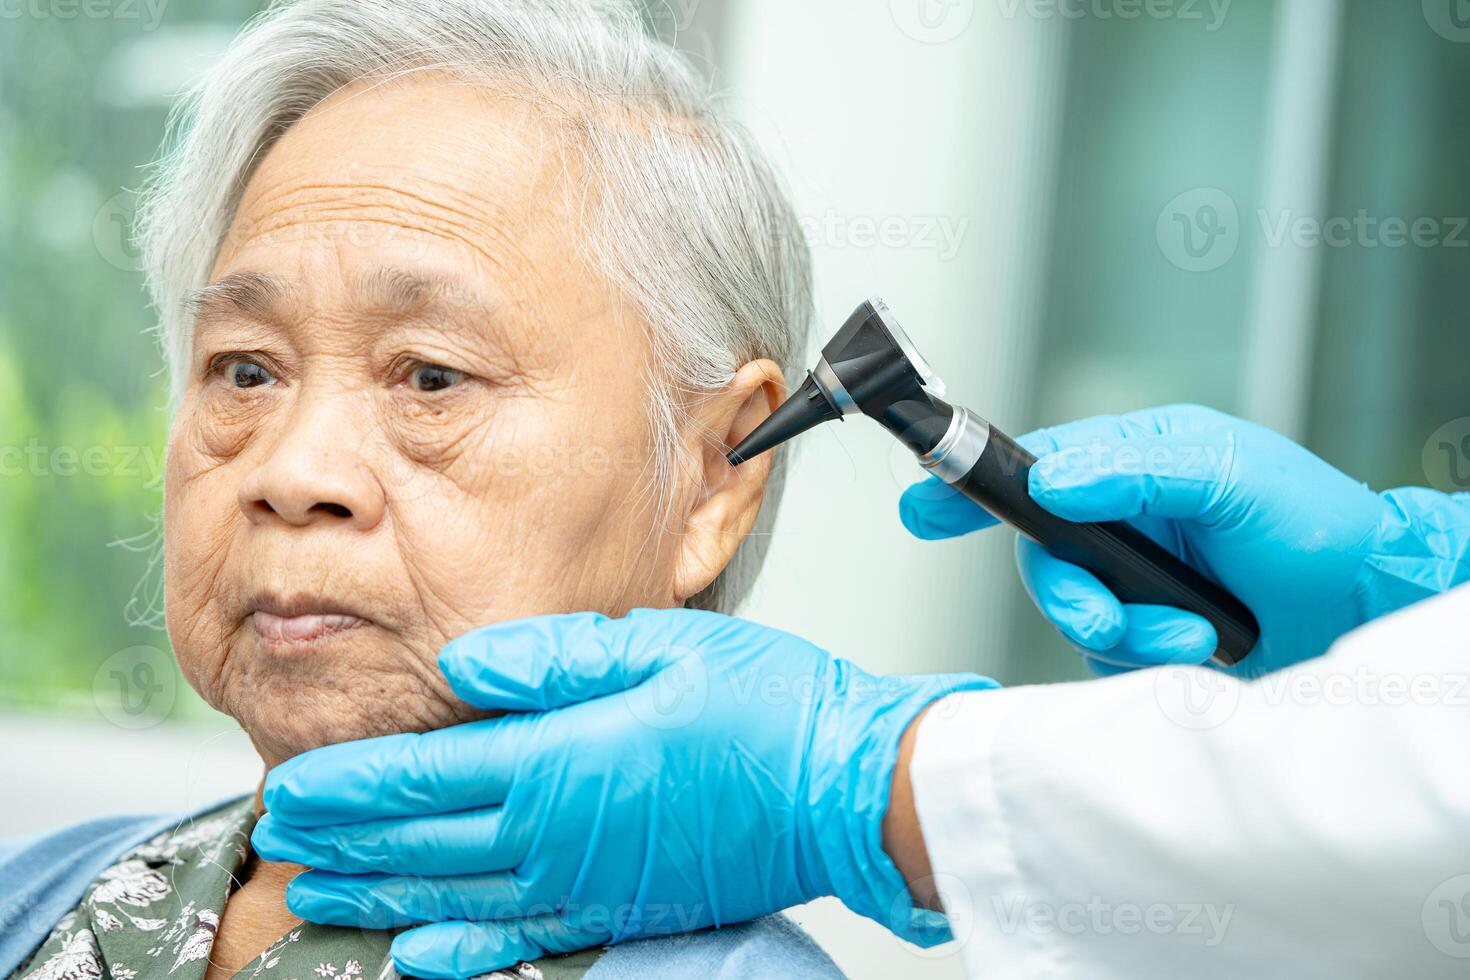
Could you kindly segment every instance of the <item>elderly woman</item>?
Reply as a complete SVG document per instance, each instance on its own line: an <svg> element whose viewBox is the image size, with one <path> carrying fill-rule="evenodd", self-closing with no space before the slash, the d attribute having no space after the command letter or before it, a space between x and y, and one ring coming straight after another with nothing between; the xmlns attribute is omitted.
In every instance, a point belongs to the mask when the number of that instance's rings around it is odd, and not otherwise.
<svg viewBox="0 0 1470 980"><path fill-rule="evenodd" d="M755 573L775 502L766 458L732 471L721 454L777 405L810 313L805 252L787 201L749 140L713 111L695 75L674 51L646 37L634 12L575 0L308 0L275 6L245 31L185 106L146 202L141 234L174 389L166 494L167 624L183 674L210 704L238 720L268 768L316 746L379 735L432 730L483 717L454 696L434 663L445 642L479 625L545 612L685 606L730 609ZM305 925L287 911L285 888L302 867L260 860L248 845L261 806L254 795L191 816L99 822L0 851L0 893L21 913L3 926L0 978L371 978L392 975L391 931ZM836 969L790 924L769 921L683 940L653 941L523 965L520 976L601 977L694 973L834 975Z"/></svg>

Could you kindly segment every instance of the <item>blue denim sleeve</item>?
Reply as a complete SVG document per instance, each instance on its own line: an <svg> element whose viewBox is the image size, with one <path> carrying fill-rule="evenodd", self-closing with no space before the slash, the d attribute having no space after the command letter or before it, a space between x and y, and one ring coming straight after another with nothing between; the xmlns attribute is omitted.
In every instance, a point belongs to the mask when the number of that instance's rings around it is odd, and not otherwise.
<svg viewBox="0 0 1470 980"><path fill-rule="evenodd" d="M746 980L753 977L801 977L805 980L841 980L845 976L818 945L790 920L778 915L731 927L691 934L632 942L610 949L587 974L586 980L648 980L660 977L699 977L703 980Z"/></svg>

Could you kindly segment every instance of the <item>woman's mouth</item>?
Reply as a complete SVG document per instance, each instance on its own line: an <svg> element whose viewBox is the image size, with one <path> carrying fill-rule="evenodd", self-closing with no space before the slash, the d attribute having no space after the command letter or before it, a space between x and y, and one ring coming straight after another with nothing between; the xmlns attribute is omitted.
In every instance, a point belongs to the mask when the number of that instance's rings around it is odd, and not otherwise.
<svg viewBox="0 0 1470 980"><path fill-rule="evenodd" d="M257 598L250 615L251 626L258 637L269 646L286 649L313 645L336 635L371 625L369 620L343 609L335 603L302 597L283 600L273 596Z"/></svg>
<svg viewBox="0 0 1470 980"><path fill-rule="evenodd" d="M336 614L312 614L284 617L261 611L252 613L252 625L259 637L269 642L285 645L297 645L310 643L338 633L368 625L367 621L355 616Z"/></svg>

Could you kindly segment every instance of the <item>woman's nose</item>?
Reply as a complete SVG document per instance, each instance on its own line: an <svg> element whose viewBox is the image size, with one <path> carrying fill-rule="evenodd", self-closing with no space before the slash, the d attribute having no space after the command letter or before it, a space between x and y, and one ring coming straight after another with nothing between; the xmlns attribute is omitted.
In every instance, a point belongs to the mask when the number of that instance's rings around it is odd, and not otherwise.
<svg viewBox="0 0 1470 980"><path fill-rule="evenodd" d="M359 436L350 436L320 419L297 421L256 469L242 483L238 496L240 509L251 522L262 526L274 522L300 527L321 523L341 523L359 530L370 530L381 522L387 505L383 487L362 455L345 448L365 441Z"/></svg>

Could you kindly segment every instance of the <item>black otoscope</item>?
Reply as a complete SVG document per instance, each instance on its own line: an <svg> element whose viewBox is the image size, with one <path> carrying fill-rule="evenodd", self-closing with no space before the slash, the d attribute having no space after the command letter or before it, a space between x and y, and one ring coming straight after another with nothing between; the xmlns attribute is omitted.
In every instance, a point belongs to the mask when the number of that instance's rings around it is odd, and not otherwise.
<svg viewBox="0 0 1470 980"><path fill-rule="evenodd" d="M1234 596L1127 523L1074 523L1055 516L1033 501L1028 490L1029 471L1036 458L995 427L966 408L943 402L944 387L879 298L861 304L831 341L799 390L726 456L733 467L824 422L859 412L878 421L914 453L922 467L1056 555L1091 571L1124 603L1172 606L1194 612L1214 624L1220 643L1213 660L1226 666L1237 663L1252 650L1260 634L1254 615Z"/></svg>

